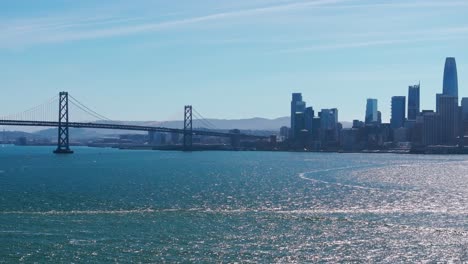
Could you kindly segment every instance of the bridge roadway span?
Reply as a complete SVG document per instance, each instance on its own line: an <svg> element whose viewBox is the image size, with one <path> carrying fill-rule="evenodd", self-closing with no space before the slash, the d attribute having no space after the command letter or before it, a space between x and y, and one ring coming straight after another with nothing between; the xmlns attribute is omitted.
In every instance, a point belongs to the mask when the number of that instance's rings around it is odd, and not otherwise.
<svg viewBox="0 0 468 264"><path fill-rule="evenodd" d="M180 129L160 127L146 126L129 125L117 124L95 123L75 122L68 122L68 127L77 128L92 128L101 129L120 130L143 131L149 131L162 132L184 134L184 130ZM30 121L8 120L0 120L0 125L17 126L59 127L59 122L51 121ZM210 131L200 130L192 130L192 134L195 135L209 136L226 137L238 136L242 138L249 139L268 139L264 136L259 136L243 134L227 133Z"/></svg>

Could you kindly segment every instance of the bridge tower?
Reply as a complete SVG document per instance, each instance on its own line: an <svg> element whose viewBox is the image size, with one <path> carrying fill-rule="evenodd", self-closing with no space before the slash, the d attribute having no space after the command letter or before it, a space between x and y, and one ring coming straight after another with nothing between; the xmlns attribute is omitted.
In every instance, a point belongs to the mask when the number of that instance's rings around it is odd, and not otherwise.
<svg viewBox="0 0 468 264"><path fill-rule="evenodd" d="M183 141L183 145L184 151L190 151L192 148L192 143L193 143L192 139L193 135L192 126L192 106L187 104L184 108L184 128Z"/></svg>
<svg viewBox="0 0 468 264"><path fill-rule="evenodd" d="M59 113L58 124L59 122L58 131L58 138L57 149L53 153L60 154L70 154L74 152L69 148L69 126L68 103L68 92L59 92Z"/></svg>

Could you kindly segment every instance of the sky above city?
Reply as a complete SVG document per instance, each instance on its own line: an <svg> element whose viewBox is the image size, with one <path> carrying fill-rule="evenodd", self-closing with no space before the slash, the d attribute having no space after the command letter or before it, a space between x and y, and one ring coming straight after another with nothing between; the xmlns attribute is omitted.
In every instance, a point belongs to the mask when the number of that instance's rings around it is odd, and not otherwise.
<svg viewBox="0 0 468 264"><path fill-rule="evenodd" d="M302 92L304 100L317 111L323 108L338 108L340 121L364 120L366 98L376 98L384 121L389 121L391 95L407 95L408 86L421 82L421 109L435 109L435 94L441 92L445 57L456 57L459 82L459 97L468 96L468 15L468 1L396 0L321 0L311 1L289 0L238 0L234 1L208 0L134 0L130 1L60 0L23 1L3 0L0 4L0 115L19 112L39 104L63 90L68 92L100 114L116 120L167 120L182 119L183 105L190 104L205 117L231 119L257 117L274 118L289 115L291 92Z"/></svg>

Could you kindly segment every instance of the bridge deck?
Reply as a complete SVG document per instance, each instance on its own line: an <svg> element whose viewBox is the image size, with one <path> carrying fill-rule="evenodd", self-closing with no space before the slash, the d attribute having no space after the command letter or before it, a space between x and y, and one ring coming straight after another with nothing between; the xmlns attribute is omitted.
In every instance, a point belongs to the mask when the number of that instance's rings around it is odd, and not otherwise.
<svg viewBox="0 0 468 264"><path fill-rule="evenodd" d="M149 131L162 132L184 134L184 130L182 129L159 127L148 126L126 125L120 124L98 123L70 122L68 124L69 127L78 128L91 128L102 129L119 130L142 131ZM48 121L30 121L8 120L0 120L0 125L15 126L25 126L48 127L58 127L60 122ZM227 137L238 136L242 138L259 139L268 139L264 136L259 136L244 134L240 134L217 132L213 131L197 130L192 130L193 135L213 136L222 137Z"/></svg>

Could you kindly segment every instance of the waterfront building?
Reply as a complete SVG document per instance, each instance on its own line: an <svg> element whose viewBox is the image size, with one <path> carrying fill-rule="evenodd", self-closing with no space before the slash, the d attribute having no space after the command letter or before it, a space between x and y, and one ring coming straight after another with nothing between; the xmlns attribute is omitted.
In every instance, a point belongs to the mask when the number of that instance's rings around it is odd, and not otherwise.
<svg viewBox="0 0 468 264"><path fill-rule="evenodd" d="M298 138L297 137L301 132L301 131L305 129L305 116L304 112L296 112L294 116L294 122L295 124L293 132L294 138Z"/></svg>
<svg viewBox="0 0 468 264"><path fill-rule="evenodd" d="M443 95L457 97L458 99L458 87L457 70L455 58L451 57L447 57L445 63L443 81Z"/></svg>
<svg viewBox="0 0 468 264"><path fill-rule="evenodd" d="M442 95L443 97L443 94L439 93L437 93L436 96L436 112L438 113L440 112L439 99Z"/></svg>
<svg viewBox="0 0 468 264"><path fill-rule="evenodd" d="M321 123L321 128L324 129L329 130L334 129L337 127L338 121L338 109L334 108L332 109L322 109L319 115Z"/></svg>
<svg viewBox="0 0 468 264"><path fill-rule="evenodd" d="M440 144L446 144L451 145L456 144L456 138L458 134L458 120L459 114L458 101L458 97L446 95L439 96L439 101L438 103L439 107L440 123L439 121L440 129L439 127L440 133Z"/></svg>
<svg viewBox="0 0 468 264"><path fill-rule="evenodd" d="M313 126L314 112L313 107L307 107L305 110L304 114L305 124L305 129L310 132L311 134L313 130Z"/></svg>
<svg viewBox="0 0 468 264"><path fill-rule="evenodd" d="M289 128L286 126L282 126L280 129L280 139L283 141L287 139L289 134Z"/></svg>
<svg viewBox="0 0 468 264"><path fill-rule="evenodd" d="M320 139L322 142L329 141L338 141L338 129L339 131L338 122L338 109L334 108L332 109L322 109L320 113L319 112L320 122Z"/></svg>
<svg viewBox="0 0 468 264"><path fill-rule="evenodd" d="M300 93L293 93L292 95L291 108L291 116L290 114L291 122L291 129L292 133L291 134L291 138L294 138L295 134L295 131L301 131L296 128L295 117L296 113L304 113L306 104L305 103L302 99L302 94Z"/></svg>
<svg viewBox="0 0 468 264"><path fill-rule="evenodd" d="M407 119L410 120L416 120L416 118L420 111L420 84L417 85L409 86L408 91L408 110Z"/></svg>
<svg viewBox="0 0 468 264"><path fill-rule="evenodd" d="M394 142L407 142L408 140L408 129L404 127L400 127L395 129L394 130Z"/></svg>
<svg viewBox="0 0 468 264"><path fill-rule="evenodd" d="M468 122L468 98L465 97L461 99L461 108L462 120L466 122L467 120Z"/></svg>
<svg viewBox="0 0 468 264"><path fill-rule="evenodd" d="M440 121L439 114L438 114L431 110L426 110L421 113L422 121L422 138L421 143L425 146L435 145L439 144L440 140L440 124L439 126Z"/></svg>
<svg viewBox="0 0 468 264"><path fill-rule="evenodd" d="M365 126L364 122L363 122L359 120L353 120L353 124L352 128L361 128Z"/></svg>
<svg viewBox="0 0 468 264"><path fill-rule="evenodd" d="M396 129L404 126L405 119L406 97L404 96L393 96L391 100L391 128Z"/></svg>
<svg viewBox="0 0 468 264"><path fill-rule="evenodd" d="M180 141L180 134L176 133L171 133L171 143L174 144L178 144Z"/></svg>
<svg viewBox="0 0 468 264"><path fill-rule="evenodd" d="M408 120L408 119L405 121L404 128L408 129L407 130L407 141L410 142L414 142L415 140L415 138L414 138L416 134L414 133L415 131L416 123L416 119L414 120Z"/></svg>
<svg viewBox="0 0 468 264"><path fill-rule="evenodd" d="M312 123L312 139L316 141L320 138L319 137L321 126L321 121L320 117L314 117Z"/></svg>
<svg viewBox="0 0 468 264"><path fill-rule="evenodd" d="M152 145L158 146L166 144L166 133L151 131L149 131L148 134L148 142L151 146Z"/></svg>
<svg viewBox="0 0 468 264"><path fill-rule="evenodd" d="M366 109L365 122L367 124L378 122L378 103L377 99L373 99L369 98L370 99L367 99Z"/></svg>
<svg viewBox="0 0 468 264"><path fill-rule="evenodd" d="M340 144L343 150L346 151L355 151L359 150L360 147L359 142L359 129L355 128L350 128L346 129L342 129L340 133Z"/></svg>
<svg viewBox="0 0 468 264"><path fill-rule="evenodd" d="M466 130L467 132L468 128L468 98L464 97L461 101L460 112L460 131L462 136L464 136Z"/></svg>

